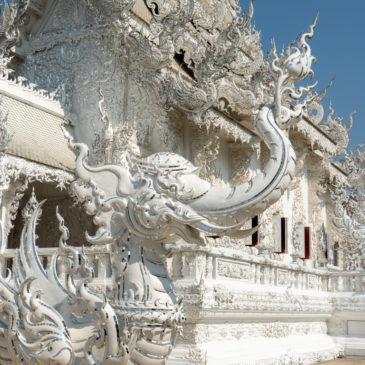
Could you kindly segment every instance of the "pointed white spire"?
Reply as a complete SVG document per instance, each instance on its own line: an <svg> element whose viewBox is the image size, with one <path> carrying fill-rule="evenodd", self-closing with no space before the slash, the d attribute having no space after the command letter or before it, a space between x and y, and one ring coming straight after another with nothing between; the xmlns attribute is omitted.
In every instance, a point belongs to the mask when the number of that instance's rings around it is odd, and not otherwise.
<svg viewBox="0 0 365 365"><path fill-rule="evenodd" d="M37 208L39 204L35 194L34 187L33 187L31 195L28 201L22 211L22 217L25 223L26 222L32 217L32 216L34 212ZM38 219L41 215L42 211L40 210L38 215Z"/></svg>

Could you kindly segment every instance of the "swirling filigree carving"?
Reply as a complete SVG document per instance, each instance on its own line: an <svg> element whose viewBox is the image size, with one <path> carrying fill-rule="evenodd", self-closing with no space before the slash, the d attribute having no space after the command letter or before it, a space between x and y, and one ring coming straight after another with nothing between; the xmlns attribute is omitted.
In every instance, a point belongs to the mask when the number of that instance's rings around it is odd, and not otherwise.
<svg viewBox="0 0 365 365"><path fill-rule="evenodd" d="M341 164L349 174L348 179L350 187L342 185L337 185L332 195L335 205L334 216L332 220L335 229L347 244L346 246L339 249L347 252L347 261L348 269L363 269L365 261L365 246L364 242L365 238L365 181L364 171L365 167L365 154L363 144L356 147L356 154L352 153L346 154Z"/></svg>

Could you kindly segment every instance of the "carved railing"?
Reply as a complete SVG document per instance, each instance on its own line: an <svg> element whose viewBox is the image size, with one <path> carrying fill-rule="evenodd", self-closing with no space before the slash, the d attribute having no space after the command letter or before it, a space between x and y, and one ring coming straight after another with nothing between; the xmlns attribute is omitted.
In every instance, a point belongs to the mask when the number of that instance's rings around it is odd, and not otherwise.
<svg viewBox="0 0 365 365"><path fill-rule="evenodd" d="M235 260L228 259L221 257L215 257L214 270L213 277L220 278L242 279L256 285L266 285L288 287L307 290L327 291L328 285L328 276L321 270L309 268L296 264L291 264L260 257L247 257L247 259Z"/></svg>
<svg viewBox="0 0 365 365"><path fill-rule="evenodd" d="M334 292L365 292L365 271L342 271L334 272L321 269L317 269L305 267L298 264L289 264L268 259L262 260L252 258L248 260L233 260L222 258L214 258L215 262L213 272L213 277L220 278L242 279L257 285L264 285L283 286L300 289Z"/></svg>
<svg viewBox="0 0 365 365"><path fill-rule="evenodd" d="M365 271L342 271L340 272L331 272L329 275L328 287L328 291L335 292L365 292Z"/></svg>
<svg viewBox="0 0 365 365"><path fill-rule="evenodd" d="M240 281L249 285L264 285L303 290L312 290L320 292L360 292L365 293L365 271L344 271L340 269L330 268L314 268L305 266L305 260L295 263L288 263L268 258L260 255L243 254L230 254L230 250L223 252L214 248L201 249L199 254L184 247L181 262L183 275L182 280L192 280L199 282L204 274L207 278L218 279L227 279ZM206 261L206 267L201 263Z"/></svg>
<svg viewBox="0 0 365 365"><path fill-rule="evenodd" d="M225 278L239 279L240 274L242 279L256 285L263 285L289 287L297 289L308 290L327 291L328 283L328 277L324 275L318 270L303 267L299 267L299 265L292 265L279 262L275 263L274 262L246 261L237 262L220 258L216 258L215 275L218 278Z"/></svg>
<svg viewBox="0 0 365 365"><path fill-rule="evenodd" d="M94 286L103 286L112 289L110 255L104 247L99 247L91 248L85 247L84 251L94 272L95 276L93 283ZM14 272L16 255L17 250L11 249L5 249L0 255L0 269L2 277L6 277L8 269ZM47 270L51 262L51 259L57 250L57 248L38 248L37 251L40 261L44 269ZM60 268L63 263L61 254L57 264L57 272L61 280L65 279Z"/></svg>
<svg viewBox="0 0 365 365"><path fill-rule="evenodd" d="M213 256L210 276L215 279L225 279L241 280L251 284L260 285L267 285L289 287L297 289L334 292L365 292L365 271L330 271L306 267L298 264L291 264L260 257L256 256L248 256L239 260L228 257L220 256ZM113 284L112 279L110 255L104 247L97 247L93 248L85 247L84 251L95 274L95 278L93 284L97 287L103 286L112 289ZM5 249L1 255L0 262L0 269L3 276L7 275L7 269L14 271L13 267L16 256L16 250L12 249ZM37 252L44 269L47 269L51 261L52 255L56 252L57 248L38 248ZM195 270L193 265L189 265L189 268L184 268L184 277L187 278L198 275L199 267ZM62 264L62 255L58 260L57 271L61 273L60 267ZM186 252L186 256L189 257L189 252ZM63 279L62 274L60 274L61 281Z"/></svg>

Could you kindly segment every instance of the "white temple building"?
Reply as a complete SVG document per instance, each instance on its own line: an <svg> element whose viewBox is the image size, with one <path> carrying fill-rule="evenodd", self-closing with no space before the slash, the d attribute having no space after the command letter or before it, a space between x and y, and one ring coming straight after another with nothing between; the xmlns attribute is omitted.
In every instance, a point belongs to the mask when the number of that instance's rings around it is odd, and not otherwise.
<svg viewBox="0 0 365 365"><path fill-rule="evenodd" d="M0 25L0 364L277 365L306 365L340 357L365 357L365 150L360 145L354 153L346 152L353 114L346 125L331 106L327 112L322 105L327 89L318 92L313 74L310 40L314 35L317 19L279 54L274 45L268 59L263 55L259 32L251 24L254 10L252 0L242 12L235 0L13 0L3 8Z"/></svg>

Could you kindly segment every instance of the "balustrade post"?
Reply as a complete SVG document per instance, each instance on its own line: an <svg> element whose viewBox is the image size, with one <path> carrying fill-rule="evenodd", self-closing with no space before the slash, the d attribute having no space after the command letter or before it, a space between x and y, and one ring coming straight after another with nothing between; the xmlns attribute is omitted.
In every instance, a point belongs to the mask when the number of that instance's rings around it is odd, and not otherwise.
<svg viewBox="0 0 365 365"><path fill-rule="evenodd" d="M349 277L343 276L341 278L340 276L339 284L342 292L344 292L348 291L349 285L350 287L349 281Z"/></svg>
<svg viewBox="0 0 365 365"><path fill-rule="evenodd" d="M299 287L299 273L300 272L296 271L294 273L294 281L295 279L294 283L294 287L298 289Z"/></svg>
<svg viewBox="0 0 365 365"><path fill-rule="evenodd" d="M348 278L348 288L347 286L348 291L354 291L355 289L355 276L352 276Z"/></svg>
<svg viewBox="0 0 365 365"><path fill-rule="evenodd" d="M339 283L338 278L339 280L338 276L334 276L332 279L333 285L333 290L334 292L338 292L339 290Z"/></svg>
<svg viewBox="0 0 365 365"><path fill-rule="evenodd" d="M265 266L263 269L264 273L263 284L268 285L270 285L270 271L271 271L269 266Z"/></svg>
<svg viewBox="0 0 365 365"><path fill-rule="evenodd" d="M307 273L301 273L301 289L308 289L308 278L306 274Z"/></svg>
<svg viewBox="0 0 365 365"><path fill-rule="evenodd" d="M356 276L355 279L355 288L356 292L362 292L363 290L363 277L361 276Z"/></svg>
<svg viewBox="0 0 365 365"><path fill-rule="evenodd" d="M259 285L261 284L262 274L262 267L258 264L256 264L255 277L255 283Z"/></svg>
<svg viewBox="0 0 365 365"><path fill-rule="evenodd" d="M328 275L327 282L327 291L332 292L334 291L333 284L333 277L329 276Z"/></svg>
<svg viewBox="0 0 365 365"><path fill-rule="evenodd" d="M337 280L337 288L339 292L343 292L344 290L344 278L340 276L339 276Z"/></svg>
<svg viewBox="0 0 365 365"><path fill-rule="evenodd" d="M275 284L275 279L276 275L275 274L276 268L274 267L269 267L269 284L274 286Z"/></svg>
<svg viewBox="0 0 365 365"><path fill-rule="evenodd" d="M295 275L295 271L291 271L290 274L290 281L289 283L290 287L295 287L295 283L296 279Z"/></svg>
<svg viewBox="0 0 365 365"><path fill-rule="evenodd" d="M322 290L325 291L330 291L329 288L329 277L325 276L322 276L321 281L322 279Z"/></svg>

